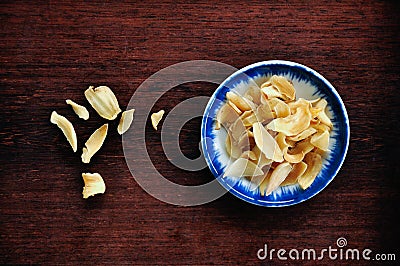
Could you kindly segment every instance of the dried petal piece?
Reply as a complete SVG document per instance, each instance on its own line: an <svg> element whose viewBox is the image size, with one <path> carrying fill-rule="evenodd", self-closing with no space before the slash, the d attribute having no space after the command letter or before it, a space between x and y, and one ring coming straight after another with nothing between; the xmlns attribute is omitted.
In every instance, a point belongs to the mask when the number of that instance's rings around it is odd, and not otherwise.
<svg viewBox="0 0 400 266"><path fill-rule="evenodd" d="M253 151L247 150L248 151L244 151L240 157L243 158L248 159L254 161L257 159L257 158Z"/></svg>
<svg viewBox="0 0 400 266"><path fill-rule="evenodd" d="M296 184L298 179L301 175L303 175L307 168L307 164L303 163L305 162L299 162L301 163L294 164L292 170L286 178L281 184L281 186L290 185Z"/></svg>
<svg viewBox="0 0 400 266"><path fill-rule="evenodd" d="M324 151L327 151L329 146L329 132L327 131L322 131L324 132L319 132L315 134L311 137L310 143L314 145L316 147Z"/></svg>
<svg viewBox="0 0 400 266"><path fill-rule="evenodd" d="M242 148L237 145L232 145L231 137L228 133L225 143L225 145L228 155L233 158L236 159L240 157L242 153Z"/></svg>
<svg viewBox="0 0 400 266"><path fill-rule="evenodd" d="M323 110L318 114L318 118L321 122L330 127L332 127L332 123L330 119L327 115L325 111L326 110L327 102L325 99L322 99L316 103L315 107L320 108Z"/></svg>
<svg viewBox="0 0 400 266"><path fill-rule="evenodd" d="M232 107L238 115L242 114L242 112L232 101L228 101L228 105Z"/></svg>
<svg viewBox="0 0 400 266"><path fill-rule="evenodd" d="M155 130L157 130L157 127L163 116L165 112L164 110L160 110L159 112L154 113L151 115L151 119L152 125Z"/></svg>
<svg viewBox="0 0 400 266"><path fill-rule="evenodd" d="M310 152L305 156L304 161L307 165L307 169L303 175L298 178L298 182L301 188L305 190L306 189L312 184L315 179L322 168L322 158L319 154L314 152Z"/></svg>
<svg viewBox="0 0 400 266"><path fill-rule="evenodd" d="M295 114L282 118L277 118L271 121L267 126L267 128L274 131L281 132L288 136L292 136L297 135L309 127L311 119L311 114L309 108L303 107L298 107Z"/></svg>
<svg viewBox="0 0 400 266"><path fill-rule="evenodd" d="M262 102L260 102L261 91L259 87L255 85L249 87L244 96L248 98L249 100L251 97L252 102L253 102L257 105L258 105Z"/></svg>
<svg viewBox="0 0 400 266"><path fill-rule="evenodd" d="M256 159L254 160L259 167L262 168L267 165L269 165L273 162L272 160L267 158L264 153L263 154L256 144L252 150L252 151L256 157Z"/></svg>
<svg viewBox="0 0 400 266"><path fill-rule="evenodd" d="M288 137L289 140L298 141L300 141L307 138L317 132L316 128L310 127L300 133L294 136Z"/></svg>
<svg viewBox="0 0 400 266"><path fill-rule="evenodd" d="M83 151L81 158L83 163L89 163L92 157L101 147L102 146L107 135L108 128L108 124L104 124L104 125L97 129L89 138L86 142Z"/></svg>
<svg viewBox="0 0 400 266"><path fill-rule="evenodd" d="M263 126L260 122L253 124L253 130L255 142L258 147L264 153L267 158L277 162L282 162L283 160L283 154L274 138L273 138Z"/></svg>
<svg viewBox="0 0 400 266"><path fill-rule="evenodd" d="M268 181L268 183L265 190L265 195L267 196L271 194L275 189L277 189L286 178L292 170L292 166L289 163L285 162L280 164L273 170L273 171Z"/></svg>
<svg viewBox="0 0 400 266"><path fill-rule="evenodd" d="M273 75L270 80L270 81L273 85L279 92L284 98L286 100L294 100L295 98L295 89L294 87L285 77L281 76Z"/></svg>
<svg viewBox="0 0 400 266"><path fill-rule="evenodd" d="M115 95L109 87L105 86L100 86L95 88L91 85L84 93L87 100L100 116L106 119L110 120L114 120L121 111L117 99Z"/></svg>
<svg viewBox="0 0 400 266"><path fill-rule="evenodd" d="M259 122L265 123L264 122L272 120L274 117L274 115L271 109L267 103L258 106L256 112L256 114L258 121Z"/></svg>
<svg viewBox="0 0 400 266"><path fill-rule="evenodd" d="M262 170L254 163L247 159L243 158L239 158L230 165L227 168L224 174L224 177L228 176L231 177L249 177L262 175L264 174Z"/></svg>
<svg viewBox="0 0 400 266"><path fill-rule="evenodd" d="M261 87L261 90L264 95L269 99L275 98L282 97L282 94L273 86L272 85L268 86L264 86L264 83Z"/></svg>
<svg viewBox="0 0 400 266"><path fill-rule="evenodd" d="M131 125L133 120L133 116L135 111L135 109L129 109L131 110L124 111L121 116L118 126L117 130L120 135L121 135L127 131Z"/></svg>
<svg viewBox="0 0 400 266"><path fill-rule="evenodd" d="M283 101L277 98L273 98L267 101L272 111L273 110L274 112L276 117L280 118L281 117L285 117L291 114L289 106Z"/></svg>
<svg viewBox="0 0 400 266"><path fill-rule="evenodd" d="M299 153L290 154L288 150L288 147L285 147L282 151L285 160L291 163L298 163L302 161L305 155L303 151L302 151Z"/></svg>
<svg viewBox="0 0 400 266"><path fill-rule="evenodd" d="M286 138L285 134L284 134L281 132L279 132L275 138L276 141L281 150L283 150L283 149L288 147L292 147L292 144L288 143Z"/></svg>
<svg viewBox="0 0 400 266"><path fill-rule="evenodd" d="M234 122L235 122L238 117L239 117L236 111L228 104L224 104L220 109L217 114L216 118L217 122L216 123L216 129L219 130L222 124L223 125L228 126Z"/></svg>
<svg viewBox="0 0 400 266"><path fill-rule="evenodd" d="M53 111L51 115L50 122L57 125L62 131L67 139L73 150L75 153L77 150L77 138L76 133L72 124L68 119L63 116L59 115L56 111Z"/></svg>
<svg viewBox="0 0 400 266"><path fill-rule="evenodd" d="M85 186L84 186L82 194L83 194L83 198L86 199L91 196L93 196L96 194L102 193L103 194L105 192L106 188L105 184L100 174L96 173L82 173L82 175L84 182Z"/></svg>
<svg viewBox="0 0 400 266"><path fill-rule="evenodd" d="M234 143L237 143L245 131L246 133L246 128L244 125L242 120L241 119L237 119L228 129L228 134L230 134Z"/></svg>
<svg viewBox="0 0 400 266"><path fill-rule="evenodd" d="M77 115L84 120L88 120L89 118L89 113L85 106L80 105L73 101L68 99L68 100L64 101L68 104L71 105L72 108Z"/></svg>
<svg viewBox="0 0 400 266"><path fill-rule="evenodd" d="M304 140L296 143L295 147L292 148L291 151L292 154L297 154L303 152L305 155L314 149L314 147L310 142L310 138L308 138Z"/></svg>
<svg viewBox="0 0 400 266"><path fill-rule="evenodd" d="M240 109L242 111L247 111L252 109L256 107L255 106L254 103L253 103L247 99L236 94L236 93L230 91L226 93L226 95L227 99Z"/></svg>
<svg viewBox="0 0 400 266"><path fill-rule="evenodd" d="M272 169L270 169L265 175L263 181L260 183L259 188L261 196L265 196L266 189L269 183L270 178L272 173Z"/></svg>

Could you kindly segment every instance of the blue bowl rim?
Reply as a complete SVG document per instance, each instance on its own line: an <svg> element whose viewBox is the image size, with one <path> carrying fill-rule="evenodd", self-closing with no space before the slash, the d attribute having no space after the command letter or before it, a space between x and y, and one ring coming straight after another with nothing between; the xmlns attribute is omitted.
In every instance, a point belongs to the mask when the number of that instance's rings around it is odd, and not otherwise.
<svg viewBox="0 0 400 266"><path fill-rule="evenodd" d="M291 61L283 60L269 60L265 61L262 61L251 64L236 71L224 80L213 93L204 111L201 126L201 143L204 157L206 161L207 165L214 176L225 189L238 198L252 204L265 207L284 207L298 204L307 200L313 197L326 188L336 176L343 164L348 151L350 138L350 124L346 108L340 96L331 83L315 70L302 64ZM346 139L345 148L339 164L337 168L332 175L322 187L311 194L307 197L303 197L296 201L278 202L265 202L251 201L240 192L227 185L224 181L217 177L217 172L213 169L211 160L207 151L207 146L204 138L206 135L206 125L207 115L214 101L219 90L223 88L223 86L237 76L253 68L264 66L269 66L271 65L277 65L302 68L306 71L311 73L322 81L331 91L340 105L345 119L346 131Z"/></svg>

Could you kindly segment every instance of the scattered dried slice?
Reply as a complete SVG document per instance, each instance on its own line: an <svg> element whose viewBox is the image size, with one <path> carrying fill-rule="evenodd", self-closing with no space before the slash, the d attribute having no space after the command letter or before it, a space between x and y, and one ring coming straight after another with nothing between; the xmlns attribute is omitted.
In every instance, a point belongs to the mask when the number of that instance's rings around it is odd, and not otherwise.
<svg viewBox="0 0 400 266"><path fill-rule="evenodd" d="M270 81L273 85L279 92L283 97L284 95L285 100L294 100L295 98L295 89L294 87L285 77L281 76L273 75L270 79Z"/></svg>
<svg viewBox="0 0 400 266"><path fill-rule="evenodd" d="M71 105L71 106L76 114L77 114L79 118L81 118L85 120L89 119L89 113L87 109L84 106L80 105L69 99L67 99L66 102L67 104Z"/></svg>
<svg viewBox="0 0 400 266"><path fill-rule="evenodd" d="M299 153L295 153L293 154L289 153L289 148L287 147L285 147L282 151L285 160L291 163L298 163L302 161L305 155L303 151L302 151Z"/></svg>
<svg viewBox="0 0 400 266"><path fill-rule="evenodd" d="M280 164L273 170L273 171L269 179L268 183L266 187L265 194L266 196L270 195L273 191L277 189L286 178L292 170L292 166L289 163L285 162Z"/></svg>
<svg viewBox="0 0 400 266"><path fill-rule="evenodd" d="M294 136L288 137L289 140L296 141L300 141L307 138L317 132L316 128L310 127L300 133Z"/></svg>
<svg viewBox="0 0 400 266"><path fill-rule="evenodd" d="M91 196L93 196L100 193L102 194L105 192L106 188L105 184L102 177L97 173L82 173L82 175L85 185L82 192L84 200Z"/></svg>
<svg viewBox="0 0 400 266"><path fill-rule="evenodd" d="M245 98L240 96L233 92L229 91L226 94L227 99L240 109L243 113L243 111L247 111L253 109L254 105L252 102Z"/></svg>
<svg viewBox="0 0 400 266"><path fill-rule="evenodd" d="M219 130L222 124L223 125L228 126L234 122L235 122L238 117L239 117L237 112L228 104L224 104L220 109L217 114L216 121L217 119L216 125L216 129Z"/></svg>
<svg viewBox="0 0 400 266"><path fill-rule="evenodd" d="M102 146L107 135L108 128L108 124L104 124L104 125L97 129L89 138L86 142L83 151L81 158L83 163L89 163L92 157L101 147Z"/></svg>
<svg viewBox="0 0 400 266"><path fill-rule="evenodd" d="M249 150L245 151L244 151L240 157L243 158L248 159L253 161L257 159L257 158L253 151Z"/></svg>
<svg viewBox="0 0 400 266"><path fill-rule="evenodd" d="M114 120L121 111L117 99L115 95L109 87L105 86L100 86L95 88L91 85L84 93L87 100L100 116L106 119L110 120Z"/></svg>
<svg viewBox="0 0 400 266"><path fill-rule="evenodd" d="M267 128L274 131L281 132L288 136L292 136L297 135L309 127L311 119L311 114L308 108L298 107L295 114L282 118L277 118L271 121L267 126Z"/></svg>
<svg viewBox="0 0 400 266"><path fill-rule="evenodd" d="M242 112L232 101L228 101L228 105L232 107L232 108L238 115L242 114Z"/></svg>
<svg viewBox="0 0 400 266"><path fill-rule="evenodd" d="M272 120L274 118L274 114L273 114L271 109L268 104L269 103L264 103L266 104L262 104L257 107L256 114L258 121L264 123L264 122Z"/></svg>
<svg viewBox="0 0 400 266"><path fill-rule="evenodd" d="M261 90L264 95L269 99L275 98L282 97L282 95L274 86L270 85L268 86L264 86L264 84L261 86Z"/></svg>
<svg viewBox="0 0 400 266"><path fill-rule="evenodd" d="M332 127L332 123L330 119L327 115L325 111L327 106L327 101L324 99L322 99L316 103L315 106L315 107L320 108L323 110L318 114L318 118L321 122L330 127Z"/></svg>
<svg viewBox="0 0 400 266"><path fill-rule="evenodd" d="M230 135L228 135L225 141L225 144L226 150L229 156L235 159L239 158L241 156L242 152L242 148L237 145L232 145L232 143Z"/></svg>
<svg viewBox="0 0 400 266"><path fill-rule="evenodd" d="M306 189L312 184L320 171L321 171L322 167L322 158L320 154L314 152L310 152L305 156L304 161L307 165L307 169L303 175L302 175L298 178L298 182L301 188L305 190Z"/></svg>
<svg viewBox="0 0 400 266"><path fill-rule="evenodd" d="M161 110L157 112L152 114L151 116L151 120L153 128L156 130L157 130L157 127L163 116L165 112L164 110Z"/></svg>
<svg viewBox="0 0 400 266"><path fill-rule="evenodd" d="M269 165L273 162L272 160L267 158L264 153L263 154L256 144L252 150L252 151L256 157L256 159L254 160L259 167L262 168L267 165Z"/></svg>
<svg viewBox="0 0 400 266"><path fill-rule="evenodd" d="M276 117L280 118L281 117L285 117L291 114L289 106L283 101L277 98L273 98L267 101L272 111L273 110L274 112Z"/></svg>
<svg viewBox="0 0 400 266"><path fill-rule="evenodd" d="M72 148L75 153L77 150L77 138L76 133L72 124L68 119L63 116L59 115L55 110L51 114L50 122L57 125L62 131Z"/></svg>
<svg viewBox="0 0 400 266"><path fill-rule="evenodd" d="M131 110L124 111L121 116L118 126L117 130L120 135L124 134L129 128L131 125L133 120L133 116L135 111L135 109L129 109Z"/></svg>
<svg viewBox="0 0 400 266"><path fill-rule="evenodd" d="M324 132L319 132L315 134L311 137L310 143L323 151L327 151L329 146L329 132L327 131L322 131Z"/></svg>
<svg viewBox="0 0 400 266"><path fill-rule="evenodd" d="M253 124L253 130L255 142L259 149L264 153L267 158L277 162L282 162L283 160L283 154L275 140L268 132L263 126L260 122L258 122Z"/></svg>
<svg viewBox="0 0 400 266"><path fill-rule="evenodd" d="M292 170L286 178L281 184L281 186L290 185L296 184L298 179L301 175L303 175L307 168L307 164L303 163L305 162L299 162L301 163L294 164Z"/></svg>
<svg viewBox="0 0 400 266"><path fill-rule="evenodd" d="M262 175L264 174L262 170L254 163L247 159L243 158L239 158L230 165L227 168L224 174L224 177L228 176L231 177L249 177Z"/></svg>

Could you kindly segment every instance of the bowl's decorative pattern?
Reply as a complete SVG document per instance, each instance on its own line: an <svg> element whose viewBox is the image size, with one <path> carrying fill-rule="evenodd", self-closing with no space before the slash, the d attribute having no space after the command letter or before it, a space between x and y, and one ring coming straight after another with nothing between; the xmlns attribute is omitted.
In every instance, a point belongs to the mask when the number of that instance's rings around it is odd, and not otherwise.
<svg viewBox="0 0 400 266"><path fill-rule="evenodd" d="M303 65L288 61L275 60L256 63L239 70L226 79L217 89L212 96L204 112L201 131L203 154L211 171L221 184L224 187L237 197L251 203L258 205L272 207L289 206L307 200L321 191L333 180L340 168L346 155L349 142L349 121L345 107L338 93L328 81L317 72ZM303 191L298 185L284 186L279 188L268 196L261 196L258 189L254 189L254 185L245 178L238 179L236 178L222 177L225 169L230 161L225 149L226 130L215 130L215 118L219 109L226 100L225 96L227 91L233 90L240 94L245 92L249 84L254 82L259 85L274 74L284 76L292 81L296 89L296 97L309 100L321 97L326 99L328 103L328 115L332 119L333 127L331 133L329 150L324 159L323 168L311 186Z"/></svg>

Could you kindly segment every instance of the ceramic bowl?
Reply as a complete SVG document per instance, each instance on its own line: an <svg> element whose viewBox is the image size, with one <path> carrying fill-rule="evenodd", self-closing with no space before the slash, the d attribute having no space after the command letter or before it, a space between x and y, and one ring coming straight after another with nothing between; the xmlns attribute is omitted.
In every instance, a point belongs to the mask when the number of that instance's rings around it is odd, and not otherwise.
<svg viewBox="0 0 400 266"><path fill-rule="evenodd" d="M220 184L236 197L253 204L269 207L282 207L296 204L309 199L321 191L334 179L345 159L349 143L349 121L345 107L339 95L331 83L316 71L308 67L294 62L277 60L254 63L237 71L227 78L216 90L208 102L203 116L201 130L202 148L205 159L211 171ZM273 75L282 75L292 81L296 91L296 98L304 98L308 100L323 98L328 101L327 112L332 121L333 126L330 136L330 143L329 150L324 156L322 169L310 187L304 190L297 185L281 186L268 196L261 196L259 189L254 189L254 185L245 178L239 178L223 177L224 170L231 161L225 148L226 131L222 127L219 131L215 129L215 120L218 110L226 101L226 92L234 91L242 96L247 89L249 84L254 82L259 85Z"/></svg>

